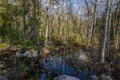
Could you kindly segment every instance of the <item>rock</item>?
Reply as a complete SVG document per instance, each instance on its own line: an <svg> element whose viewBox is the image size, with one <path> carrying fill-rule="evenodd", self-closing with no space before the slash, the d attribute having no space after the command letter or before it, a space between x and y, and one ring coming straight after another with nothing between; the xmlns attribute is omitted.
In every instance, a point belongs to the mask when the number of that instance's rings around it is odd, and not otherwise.
<svg viewBox="0 0 120 80"><path fill-rule="evenodd" d="M16 52L16 57L26 57L31 58L32 56L30 52L31 51L27 51L23 53L19 52Z"/></svg>
<svg viewBox="0 0 120 80"><path fill-rule="evenodd" d="M9 51L17 51L21 49L22 48L13 47L9 49L11 50Z"/></svg>
<svg viewBox="0 0 120 80"><path fill-rule="evenodd" d="M2 68L6 67L5 62L4 61L0 61L0 68Z"/></svg>
<svg viewBox="0 0 120 80"><path fill-rule="evenodd" d="M101 76L100 74L100 80L112 80L112 78L110 76L102 74Z"/></svg>
<svg viewBox="0 0 120 80"><path fill-rule="evenodd" d="M30 52L31 51L27 51L23 54L24 56L25 57L31 58L32 56Z"/></svg>
<svg viewBox="0 0 120 80"><path fill-rule="evenodd" d="M38 51L36 49L33 54L33 57L38 57Z"/></svg>
<svg viewBox="0 0 120 80"><path fill-rule="evenodd" d="M25 53L16 52L16 57L24 57L23 53L24 54Z"/></svg>
<svg viewBox="0 0 120 80"><path fill-rule="evenodd" d="M54 78L54 80L81 80L79 79L71 76L65 75L61 75L59 76Z"/></svg>
<svg viewBox="0 0 120 80"><path fill-rule="evenodd" d="M88 57L85 51L81 50L79 50L76 54L76 59L87 62L88 61Z"/></svg>
<svg viewBox="0 0 120 80"><path fill-rule="evenodd" d="M0 68L3 68L4 67L3 64L0 63Z"/></svg>
<svg viewBox="0 0 120 80"><path fill-rule="evenodd" d="M7 70L3 70L3 73L7 73Z"/></svg>
<svg viewBox="0 0 120 80"><path fill-rule="evenodd" d="M14 59L15 55L11 55L10 58L10 59Z"/></svg>
<svg viewBox="0 0 120 80"><path fill-rule="evenodd" d="M91 80L98 80L98 77L94 75L92 75L91 78Z"/></svg>

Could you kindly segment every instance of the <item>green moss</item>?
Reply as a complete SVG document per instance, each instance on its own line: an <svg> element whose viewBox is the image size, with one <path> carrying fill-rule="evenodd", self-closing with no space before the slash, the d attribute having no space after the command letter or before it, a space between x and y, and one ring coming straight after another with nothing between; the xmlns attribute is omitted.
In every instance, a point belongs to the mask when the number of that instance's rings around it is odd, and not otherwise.
<svg viewBox="0 0 120 80"><path fill-rule="evenodd" d="M7 45L7 43L1 43L0 46L0 48L5 48Z"/></svg>

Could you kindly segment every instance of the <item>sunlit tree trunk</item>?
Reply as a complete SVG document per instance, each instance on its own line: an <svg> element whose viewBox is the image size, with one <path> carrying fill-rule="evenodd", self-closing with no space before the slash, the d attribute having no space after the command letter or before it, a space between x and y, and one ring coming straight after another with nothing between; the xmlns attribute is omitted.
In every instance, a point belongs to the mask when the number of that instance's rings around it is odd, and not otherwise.
<svg viewBox="0 0 120 80"><path fill-rule="evenodd" d="M113 9L114 0L111 0L110 3L110 10L109 14L108 27L108 32L107 39L108 37L107 42L107 51L109 54L109 48L110 38L111 26L111 21L112 17Z"/></svg>
<svg viewBox="0 0 120 80"><path fill-rule="evenodd" d="M94 10L92 23L91 33L90 38L90 44L93 39L95 34L96 19L97 13L98 0L95 0L94 6Z"/></svg>
<svg viewBox="0 0 120 80"><path fill-rule="evenodd" d="M90 33L89 35L90 31L91 30L87 29L90 28L90 21L91 23L90 16L90 10L89 5L87 0L85 0L85 2L87 9L88 18L87 22L87 26L88 28L86 28L87 34L87 38L88 36L87 41L88 42L87 46L90 46L90 39L91 41L90 37Z"/></svg>
<svg viewBox="0 0 120 80"><path fill-rule="evenodd" d="M116 16L118 16L120 11L119 12L120 8L120 0L117 0L118 3L117 8L115 20L115 28L113 28L114 30L114 39L115 49L118 50L119 48L120 35L120 26L119 28L120 22L118 22L119 20L120 19ZM118 27L118 28L117 29L117 27Z"/></svg>
<svg viewBox="0 0 120 80"><path fill-rule="evenodd" d="M107 0L107 5L106 6L107 8L106 12L106 16L104 28L104 33L102 46L101 53L101 62L105 62L105 55L106 45L107 39L108 27L109 14L110 10L110 0Z"/></svg>
<svg viewBox="0 0 120 80"><path fill-rule="evenodd" d="M46 47L49 37L49 35L50 31L49 33L50 29L49 22L49 15L48 14L49 10L50 2L51 1L47 0L46 9L46 28L45 41L45 45Z"/></svg>
<svg viewBox="0 0 120 80"><path fill-rule="evenodd" d="M116 43L115 46L116 50L118 50L118 48L120 45L119 46L120 36L120 31L117 31Z"/></svg>

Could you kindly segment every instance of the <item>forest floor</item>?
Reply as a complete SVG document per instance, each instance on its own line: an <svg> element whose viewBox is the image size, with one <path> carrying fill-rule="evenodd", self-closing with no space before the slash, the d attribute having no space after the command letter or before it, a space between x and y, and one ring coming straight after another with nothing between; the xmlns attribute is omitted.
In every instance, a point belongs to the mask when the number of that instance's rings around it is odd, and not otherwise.
<svg viewBox="0 0 120 80"><path fill-rule="evenodd" d="M62 74L65 74L77 77L78 78L81 80L85 80L85 79L89 80L88 77L90 77L91 70L93 71L92 74L99 76L103 74L105 75L109 75L113 80L120 80L120 75L119 77L120 71L120 60L119 51L115 52L111 50L111 54L110 52L109 56L106 56L106 62L104 63L100 63L98 57L98 50L96 50L89 48L85 48L79 47L81 48L73 47L68 47L70 46L65 47L61 46L62 47L57 47L51 46L53 47L49 47L50 52L49 53L46 57L41 57L40 59L40 63L36 62L35 59L36 58L29 58L25 57L19 58L15 58L15 53L18 51L12 48L4 49L3 48L0 52L0 80L8 80L5 78L10 78L8 79L13 80L17 78L19 80L39 80L40 76L39 77L39 73L43 74L43 73L47 74L46 77L49 80L53 80L54 78L55 77ZM81 49L83 49L85 53L88 53L93 55L88 55L86 54L87 57L89 57L89 61L80 61L75 59L67 56L68 55L74 54ZM53 67L48 66L48 64L53 65ZM52 74L48 73L51 72L51 70L53 70ZM53 62L50 62L51 57ZM46 65L50 68L45 68ZM58 66L55 67L55 65L56 65ZM73 55L71 56L75 57ZM40 66L37 65L41 64L40 65ZM51 68L54 68L54 71L53 69Z"/></svg>

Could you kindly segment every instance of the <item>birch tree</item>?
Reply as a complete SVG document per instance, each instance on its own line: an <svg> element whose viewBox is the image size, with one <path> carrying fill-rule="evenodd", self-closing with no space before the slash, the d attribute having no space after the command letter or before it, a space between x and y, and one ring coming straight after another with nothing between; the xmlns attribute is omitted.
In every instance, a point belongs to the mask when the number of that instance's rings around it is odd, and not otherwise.
<svg viewBox="0 0 120 80"><path fill-rule="evenodd" d="M47 0L46 9L46 28L45 41L45 47L47 44L48 40L50 32L49 33L50 29L49 22L49 17L48 12L49 12L50 0Z"/></svg>
<svg viewBox="0 0 120 80"><path fill-rule="evenodd" d="M107 40L108 27L109 14L110 10L110 0L107 0L107 5L106 6L107 8L106 13L106 17L104 27L104 33L102 46L101 53L102 57L101 55L101 62L105 62L105 53Z"/></svg>
<svg viewBox="0 0 120 80"><path fill-rule="evenodd" d="M96 20L97 12L98 0L95 0L94 7L93 19L92 24L91 32L90 39L90 43L92 39L93 40L95 32Z"/></svg>
<svg viewBox="0 0 120 80"><path fill-rule="evenodd" d="M120 26L120 21L118 20L120 20L118 16L120 11L119 12L120 8L120 0L117 0L117 4L118 2L117 7L117 8L115 16L115 24L114 22L115 26L113 29L114 33L114 42L116 50L120 49L119 48L119 45L120 41L119 43L120 39L120 29L119 24ZM117 27L118 27L118 28L117 29Z"/></svg>
<svg viewBox="0 0 120 80"><path fill-rule="evenodd" d="M110 39L111 27L111 22L112 24L111 20L112 22L112 16L113 10L114 0L111 0L110 3L110 10L109 15L108 26L108 30L107 39L108 37L107 42L107 51L109 54L109 46L110 48L109 43L111 42Z"/></svg>

